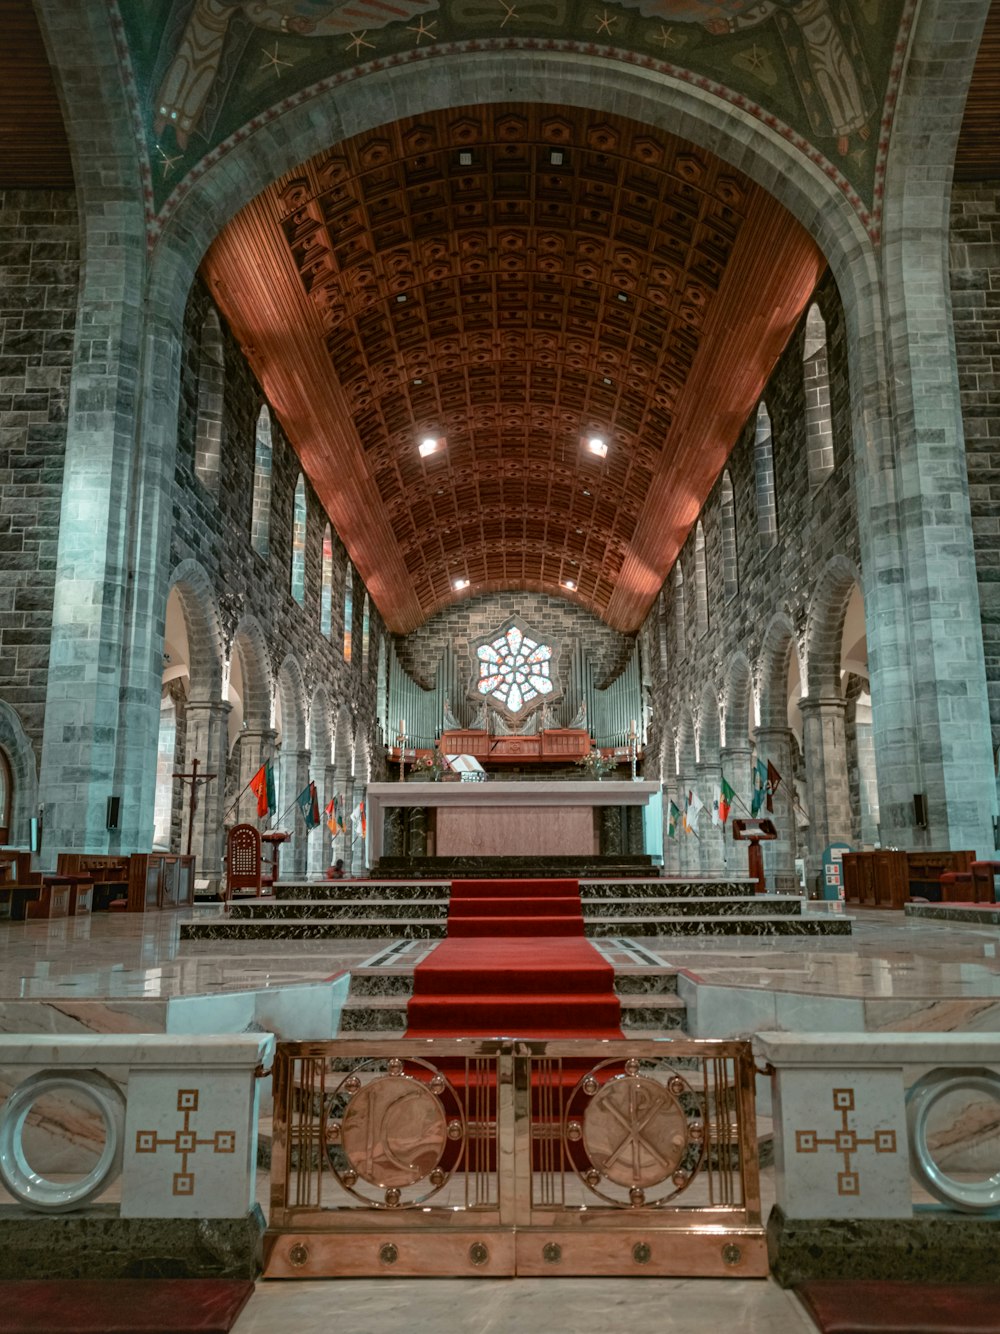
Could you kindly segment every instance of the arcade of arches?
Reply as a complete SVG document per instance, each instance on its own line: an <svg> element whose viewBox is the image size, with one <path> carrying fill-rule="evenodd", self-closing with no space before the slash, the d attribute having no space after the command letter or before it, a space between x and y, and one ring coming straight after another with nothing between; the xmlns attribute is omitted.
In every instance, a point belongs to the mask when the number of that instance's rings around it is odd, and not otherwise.
<svg viewBox="0 0 1000 1334"><path fill-rule="evenodd" d="M816 1L824 22L811 26L799 5L624 0L604 7L404 1L389 7L290 3L213 5L0 0L10 40L1 61L18 146L0 168L0 356L0 844L27 845L31 820L44 810L43 865L64 849L98 853L192 846L209 886L222 878L226 828L257 816L248 780L271 759L288 874L318 876L338 857L358 876L366 859L356 828L306 833L293 802L307 787L355 812L370 782L384 780L406 700L409 743L429 750L446 725L472 726L469 645L516 616L559 650L554 725L584 716L597 743L612 748L638 728L641 776L662 783L663 835L654 853L669 875L746 873L746 853L703 817L699 838L667 836L671 808L726 781L747 807L757 760L781 773L765 865L770 888L816 887L826 844L997 851L1000 643L998 460L1000 456L1000 160L995 132L998 21L987 0ZM211 772L189 832L183 770Z"/></svg>

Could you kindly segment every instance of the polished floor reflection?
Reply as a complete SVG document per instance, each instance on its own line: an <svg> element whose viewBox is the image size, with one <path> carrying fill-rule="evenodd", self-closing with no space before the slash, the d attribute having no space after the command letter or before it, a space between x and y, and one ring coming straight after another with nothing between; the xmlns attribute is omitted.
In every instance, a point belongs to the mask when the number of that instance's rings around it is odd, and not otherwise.
<svg viewBox="0 0 1000 1334"><path fill-rule="evenodd" d="M387 951L385 940L233 942L180 942L181 921L211 919L223 910L211 905L167 914L133 915L101 914L88 918L24 923L0 921L0 999L164 999L195 994L215 994L327 979ZM619 945L623 962L636 948L655 961L687 970L699 980L714 985L794 993L806 996L913 999L1000 997L999 928L912 919L895 912L864 911L855 916L853 937L795 938L644 939ZM390 966L408 971L432 942L409 942ZM602 941L608 954L616 948Z"/></svg>

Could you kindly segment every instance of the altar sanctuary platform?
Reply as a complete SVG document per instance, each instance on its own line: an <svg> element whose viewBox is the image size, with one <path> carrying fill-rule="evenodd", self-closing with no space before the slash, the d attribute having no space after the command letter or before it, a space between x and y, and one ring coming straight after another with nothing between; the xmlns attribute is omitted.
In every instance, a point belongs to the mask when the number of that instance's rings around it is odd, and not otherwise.
<svg viewBox="0 0 1000 1334"><path fill-rule="evenodd" d="M610 808L641 810L644 828L649 827L650 838L641 840L652 845L653 824L659 833L658 810L650 803L661 793L661 784L648 781L513 781L417 783L369 783L366 792L368 826L367 864L376 865L386 849L386 815L391 810L424 810L427 848L438 856L503 856L515 849L522 855L585 855L601 853L601 812Z"/></svg>

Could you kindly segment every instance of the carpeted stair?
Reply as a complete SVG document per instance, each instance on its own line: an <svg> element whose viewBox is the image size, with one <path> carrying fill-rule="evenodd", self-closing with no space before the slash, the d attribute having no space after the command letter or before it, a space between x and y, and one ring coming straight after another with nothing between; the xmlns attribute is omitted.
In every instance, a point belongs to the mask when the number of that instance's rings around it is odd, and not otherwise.
<svg viewBox="0 0 1000 1334"><path fill-rule="evenodd" d="M521 880L453 881L448 921L448 936L414 971L414 995L408 1005L408 1037L492 1036L621 1038L619 1001L614 992L614 970L585 939L578 881L572 880Z"/></svg>
<svg viewBox="0 0 1000 1334"><path fill-rule="evenodd" d="M795 1291L822 1334L1000 1334L1000 1284L955 1284L893 1280L837 1280L809 1280L797 1286Z"/></svg>

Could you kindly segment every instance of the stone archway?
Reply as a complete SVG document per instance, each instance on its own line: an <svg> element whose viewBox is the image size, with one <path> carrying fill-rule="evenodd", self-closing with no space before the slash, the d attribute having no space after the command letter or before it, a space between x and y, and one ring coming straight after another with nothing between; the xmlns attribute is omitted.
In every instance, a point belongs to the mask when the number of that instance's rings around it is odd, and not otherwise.
<svg viewBox="0 0 1000 1334"><path fill-rule="evenodd" d="M272 716L272 690L268 650L262 629L254 617L245 617L238 623L230 652L227 697L230 708L228 719L229 757L227 768L227 793L225 819L227 825L248 821L266 829L268 821L258 820L256 800L247 789L247 784L263 763L273 758L275 739Z"/></svg>
<svg viewBox="0 0 1000 1334"><path fill-rule="evenodd" d="M333 735L329 700L325 688L321 685L313 692L309 715L310 775L316 785L321 816L320 828L309 835L308 868L310 875L321 875L332 862L330 855L330 836L325 808L334 795L335 777L333 753Z"/></svg>
<svg viewBox="0 0 1000 1334"><path fill-rule="evenodd" d="M12 790L10 803L7 841L12 845L27 847L29 843L30 819L39 814L39 790L37 764L34 751L17 713L6 701L0 699L0 744L9 767Z"/></svg>
<svg viewBox="0 0 1000 1334"><path fill-rule="evenodd" d="M752 796L751 761L751 738L755 728L753 717L753 677L749 661L743 651L737 651L730 658L725 672L723 694L723 727L724 743L720 749L721 773L735 793L731 818L745 818L750 814ZM733 874L748 875L748 854L746 844L730 839L727 848L727 869Z"/></svg>
<svg viewBox="0 0 1000 1334"><path fill-rule="evenodd" d="M282 875L294 874L300 876L306 873L309 839L319 837L316 831L307 832L302 815L294 804L297 797L307 786L310 780L310 753L307 746L305 690L301 666L292 654L283 659L276 677L275 686L276 719L280 726L277 785L279 816L282 828L292 834L282 853Z"/></svg>
<svg viewBox="0 0 1000 1334"><path fill-rule="evenodd" d="M797 892L799 883L795 871L797 836L794 800L794 756L798 747L790 725L789 683L792 676L801 681L798 648L793 626L786 615L778 613L771 619L764 633L758 663L760 722L755 734L758 761L770 766L781 778L771 799L772 810L762 810L775 824L778 836L775 841L763 844L765 873L771 889L780 892Z"/></svg>

